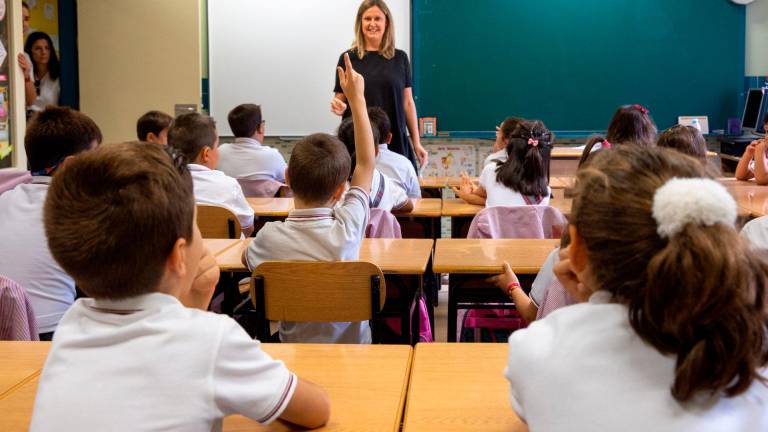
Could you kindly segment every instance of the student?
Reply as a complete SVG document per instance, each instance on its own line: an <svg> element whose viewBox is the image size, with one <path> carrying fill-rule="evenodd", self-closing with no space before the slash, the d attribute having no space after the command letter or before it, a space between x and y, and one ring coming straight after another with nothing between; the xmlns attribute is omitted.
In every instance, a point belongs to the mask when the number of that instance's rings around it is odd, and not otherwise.
<svg viewBox="0 0 768 432"><path fill-rule="evenodd" d="M680 152L698 159L702 161L706 161L707 149L705 138L697 128L678 124L662 132L658 139L657 146L675 149Z"/></svg>
<svg viewBox="0 0 768 432"><path fill-rule="evenodd" d="M580 166L584 163L592 151L596 151L602 148L610 148L617 145L635 145L651 147L656 145L657 137L657 128L647 109L643 106L639 104L620 106L614 114L611 120L605 137L598 135L592 136L585 145L579 165Z"/></svg>
<svg viewBox="0 0 768 432"><path fill-rule="evenodd" d="M238 217L243 235L248 236L252 233L254 226L254 212L248 203L238 182L220 171L215 170L219 157L219 140L213 119L205 115L197 113L188 113L180 116L174 121L168 133L168 144L178 150L189 162L189 168L193 181L196 204L220 205L229 209Z"/></svg>
<svg viewBox="0 0 768 432"><path fill-rule="evenodd" d="M173 120L172 116L160 111L148 111L137 120L137 139L141 141L164 145L168 144L167 138L169 129Z"/></svg>
<svg viewBox="0 0 768 432"><path fill-rule="evenodd" d="M357 259L369 218L369 197L375 164L373 135L366 109L363 78L352 68L348 54L344 54L345 69L338 68L339 80L352 110L352 117L355 124L356 166L351 179L351 185L342 202L337 205L344 192L350 169L350 157L343 144L335 137L325 134L312 134L297 142L289 160L286 180L293 190L295 207L284 222L269 222L261 229L244 253L243 262L251 271L263 262L270 260L336 261ZM364 322L314 323L279 322L280 340L284 342L343 343L371 343L370 323ZM307 275L309 283L312 275Z"/></svg>
<svg viewBox="0 0 768 432"><path fill-rule="evenodd" d="M768 430L768 388L765 381L768 358L768 316L765 305L768 259L752 252L734 229L737 205L724 187L708 176L705 165L667 149L624 146L599 154L577 174L577 189L570 221L571 244L554 271L567 290L582 303L563 308L511 335L506 375L510 383L512 406L531 430L566 431L608 430L637 431L693 431Z"/></svg>
<svg viewBox="0 0 768 432"><path fill-rule="evenodd" d="M261 106L253 104L242 104L231 110L228 115L228 121L235 138L234 143L221 146L217 169L229 176L238 179L269 179L284 183L286 166L285 159L276 149L263 145L265 129L265 123L262 117Z"/></svg>
<svg viewBox="0 0 768 432"><path fill-rule="evenodd" d="M231 317L205 312L220 274L213 257L205 248L195 220L195 209L190 176L183 164L176 167L164 149L148 143L125 143L101 147L65 167L52 183L45 207L45 224L52 254L91 298L79 299L63 317L40 378L30 431L71 430L218 430L225 415L241 414L265 424L279 418L307 427L319 427L328 420L329 402L324 390L293 375L282 362L271 359Z"/></svg>
<svg viewBox="0 0 768 432"><path fill-rule="evenodd" d="M735 170L735 177L739 180L748 180L754 177L757 185L768 185L768 141L764 138L752 142L747 146ZM764 121L765 127L768 128L768 114L766 114Z"/></svg>
<svg viewBox="0 0 768 432"><path fill-rule="evenodd" d="M370 207L375 208L382 209L386 211L409 212L413 210L413 204L403 188L393 179L385 175L379 170L375 168L372 180L370 199ZM342 121L337 132L338 137L345 146L356 146L354 126L352 119L348 117ZM374 142L380 141L378 130L371 122ZM376 145L374 151L377 156L379 152L379 147ZM354 164L352 168L354 171Z"/></svg>
<svg viewBox="0 0 768 432"><path fill-rule="evenodd" d="M14 280L24 287L29 297L34 311L41 340L50 340L61 318L74 301L76 295L75 282L51 256L43 227L43 206L52 176L64 165L76 158L78 154L95 147L101 142L102 136L98 127L88 116L68 108L51 106L36 115L27 128L25 139L25 149L33 178L31 183L22 184L0 195L0 273ZM98 223L98 215L94 214L93 223Z"/></svg>
<svg viewBox="0 0 768 432"><path fill-rule="evenodd" d="M458 197L469 203L488 207L503 206L548 205L551 191L547 184L547 176L543 148L551 146L553 135L541 121L521 121L509 138L509 143L506 148L508 159L504 162L498 161L484 167L479 178L479 186L475 188L467 174L462 171L462 186L452 188Z"/></svg>
<svg viewBox="0 0 768 432"><path fill-rule="evenodd" d="M496 126L496 138L492 149L492 153L486 157L483 163L483 167L495 161L505 162L507 159L507 153L506 148L510 141L510 137L516 128L524 119L517 117L508 117L498 126Z"/></svg>
<svg viewBox="0 0 768 432"><path fill-rule="evenodd" d="M391 124L388 116L384 110L378 107L372 107L368 109L368 113L373 129L378 131L379 140L378 151L376 158L376 168L383 174L397 183L406 193L409 198L421 198L421 189L418 177L412 163L405 157L398 153L389 150L388 146L392 139Z"/></svg>

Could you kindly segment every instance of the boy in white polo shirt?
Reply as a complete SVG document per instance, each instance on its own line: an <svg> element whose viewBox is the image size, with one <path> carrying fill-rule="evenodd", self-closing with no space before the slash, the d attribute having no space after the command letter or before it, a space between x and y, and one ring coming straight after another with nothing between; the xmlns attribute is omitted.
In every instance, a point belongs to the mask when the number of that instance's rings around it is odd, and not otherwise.
<svg viewBox="0 0 768 432"><path fill-rule="evenodd" d="M388 116L384 110L378 107L372 107L368 109L368 113L373 129L378 132L378 150L376 162L376 168L385 175L395 181L406 193L409 198L421 198L421 189L418 177L411 161L404 156L398 153L389 150L388 145L392 138L391 127L391 123Z"/></svg>
<svg viewBox="0 0 768 432"><path fill-rule="evenodd" d="M278 418L306 427L317 427L327 422L330 405L323 389L295 377L282 362L271 359L232 318L197 309L207 308L219 275L215 260L205 248L195 221L195 209L190 176L183 163L175 164L161 147L148 143L126 143L104 146L66 165L53 181L45 205L45 226L52 254L91 298L79 299L63 317L41 375L30 429L34 431L75 430L147 431L151 430L220 431L223 416L239 413L264 424Z"/></svg>
<svg viewBox="0 0 768 432"><path fill-rule="evenodd" d="M357 259L369 217L369 196L375 163L373 138L366 110L363 78L353 70L347 55L345 53L345 70L338 69L340 83L349 102L355 124L356 167L351 180L351 186L340 205L335 205L343 196L350 169L350 157L344 145L335 137L325 134L312 134L297 142L289 161L286 178L293 191L295 208L284 222L268 222L244 252L243 261L252 270L264 261L275 260L332 261ZM279 326L280 339L284 342L327 343L371 343L371 334L368 322L311 323L283 322Z"/></svg>
<svg viewBox="0 0 768 432"><path fill-rule="evenodd" d="M189 113L178 116L173 123L168 133L168 141L169 145L180 152L187 160L193 181L195 200L197 204L205 204L222 206L231 210L237 217L240 223L242 232L247 236L253 231L254 219L254 212L248 203L238 182L224 173L215 169L219 159L219 140L214 120L208 116L197 113Z"/></svg>
<svg viewBox="0 0 768 432"><path fill-rule="evenodd" d="M370 208L382 209L388 212L394 211L401 212L410 212L413 208L413 204L403 188L393 179L385 175L376 167L372 178L370 198ZM337 131L338 138L344 143L347 148L354 148L355 142L355 129L352 119L349 117L343 120ZM372 121L371 123L373 139L374 143L379 141L379 134ZM378 155L379 148L374 144L374 154Z"/></svg>
<svg viewBox="0 0 768 432"><path fill-rule="evenodd" d="M264 140L265 124L262 118L261 106L253 104L242 104L231 110L228 115L228 122L235 138L234 143L222 145L219 152L220 154L217 169L234 178L250 180L269 179L284 183L285 177L286 162L282 155L276 149L262 144Z"/></svg>
<svg viewBox="0 0 768 432"><path fill-rule="evenodd" d="M87 116L71 109L62 107L49 107L37 114L26 130L25 147L33 178L31 183L19 185L0 195L0 273L14 280L24 287L31 301L41 340L50 340L61 318L74 301L76 295L75 282L54 260L49 250L43 226L43 206L52 175L62 166L81 152L91 149L101 142L102 136L98 126Z"/></svg>

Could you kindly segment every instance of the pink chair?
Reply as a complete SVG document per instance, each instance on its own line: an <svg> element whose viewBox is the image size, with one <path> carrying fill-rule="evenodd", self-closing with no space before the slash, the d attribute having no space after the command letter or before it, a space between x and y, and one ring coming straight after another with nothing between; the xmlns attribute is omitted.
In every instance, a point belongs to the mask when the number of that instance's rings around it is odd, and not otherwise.
<svg viewBox="0 0 768 432"><path fill-rule="evenodd" d="M543 318L555 310L567 306L577 303L574 300L557 278L553 278L547 288L545 296L542 302L539 306L536 318L537 320Z"/></svg>
<svg viewBox="0 0 768 432"><path fill-rule="evenodd" d="M237 179L238 183L240 184L244 194L247 197L275 197L281 188L286 185L273 179Z"/></svg>
<svg viewBox="0 0 768 432"><path fill-rule="evenodd" d="M368 225L366 229L366 238L402 238L401 229L400 225L396 217L390 212L382 209L372 208L370 211L370 216Z"/></svg>
<svg viewBox="0 0 768 432"><path fill-rule="evenodd" d="M25 183L30 183L32 180L31 172L10 168L0 169L0 194L1 194L16 187L17 185Z"/></svg>
<svg viewBox="0 0 768 432"><path fill-rule="evenodd" d="M472 238L490 238L494 239L507 238L525 238L529 239L560 238L567 224L567 220L557 208L548 206L527 206L493 207L482 209L472 220L467 237Z"/></svg>
<svg viewBox="0 0 768 432"><path fill-rule="evenodd" d="M39 336L37 332L36 322L32 307L25 290L17 282L0 275L0 340L31 341L35 341L39 340Z"/></svg>

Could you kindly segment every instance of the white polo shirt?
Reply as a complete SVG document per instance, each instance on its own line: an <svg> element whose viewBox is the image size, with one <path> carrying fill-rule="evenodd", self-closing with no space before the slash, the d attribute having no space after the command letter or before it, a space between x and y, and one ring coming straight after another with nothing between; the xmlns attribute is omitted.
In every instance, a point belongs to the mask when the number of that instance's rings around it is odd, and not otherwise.
<svg viewBox="0 0 768 432"><path fill-rule="evenodd" d="M740 233L744 238L748 239L752 246L758 249L768 249L768 216L763 216L750 221L744 225Z"/></svg>
<svg viewBox="0 0 768 432"><path fill-rule="evenodd" d="M670 395L677 363L674 356L664 355L640 339L630 325L626 306L609 302L609 294L603 290L592 295L588 303L583 303L556 310L544 319L536 321L527 328L514 332L509 339L509 360L505 375L510 382L512 407L533 431L568 432L604 431L641 432L689 431L693 432L768 431L768 387L755 381L745 394L731 398L719 397L708 401L697 397L683 406Z"/></svg>
<svg viewBox="0 0 768 432"><path fill-rule="evenodd" d="M409 198L406 194L405 190L401 187L392 179L388 177L377 169L374 169L372 180L370 197L371 201L370 207L382 209L388 211L397 210L403 207L409 202Z"/></svg>
<svg viewBox="0 0 768 432"><path fill-rule="evenodd" d="M486 157L483 163L483 167L487 166L487 165L496 160L502 161L503 162L507 162L508 156L506 149L502 149L492 153Z"/></svg>
<svg viewBox="0 0 768 432"><path fill-rule="evenodd" d="M34 111L43 111L48 105L59 105L60 87L60 81L58 78L54 80L50 78L50 73L47 73L40 81L40 87L39 94L33 102L27 109Z"/></svg>
<svg viewBox="0 0 768 432"><path fill-rule="evenodd" d="M376 168L388 177L395 181L406 193L409 198L421 198L421 189L416 171L411 161L404 156L389 150L387 144L379 144L379 153L376 159Z"/></svg>
<svg viewBox="0 0 768 432"><path fill-rule="evenodd" d="M492 163L485 166L482 171L478 181L481 186L485 189L487 195L486 202L486 207L507 206L521 206L534 204L539 205L549 205L551 190L548 186L546 195L542 197L538 204L535 197L530 197L528 202L522 194L496 181L496 164Z"/></svg>
<svg viewBox="0 0 768 432"><path fill-rule="evenodd" d="M262 423L268 423L280 416L292 397L298 379L279 361L274 360L261 350L259 342L251 339L243 329L229 317L184 307L175 297L157 292L119 301L79 299L62 319L40 378L30 431L98 431L147 431L151 430L200 431L221 430L221 418L231 414L241 414Z"/></svg>
<svg viewBox="0 0 768 432"><path fill-rule="evenodd" d="M251 180L262 179L271 179L285 183L285 175L286 163L279 151L271 147L262 145L258 140L247 138L236 138L234 143L221 145L219 149L219 158L217 169L236 179L247 179Z"/></svg>
<svg viewBox="0 0 768 432"><path fill-rule="evenodd" d="M234 178L230 177L218 170L212 170L203 165L195 164L189 164L188 167L193 179L194 195L197 204L206 204L223 206L233 211L237 217L243 230L254 225L254 214L253 210L248 203L238 182Z"/></svg>
<svg viewBox="0 0 768 432"><path fill-rule="evenodd" d="M542 265L533 282L532 285L529 296L535 305L539 308L542 303L547 293L547 288L556 276L555 276L553 271L554 265L559 262L559 256L560 248L558 247L553 250Z"/></svg>
<svg viewBox="0 0 768 432"><path fill-rule="evenodd" d="M275 260L336 261L358 260L360 247L369 218L368 193L357 187L353 187L346 193L343 203L333 208L296 209L290 212L288 218L283 222L269 222L260 230L247 249L246 258L248 269L252 270L264 261ZM303 323L282 321L279 327L281 341L295 343L371 343L371 335L368 321L356 322L321 323ZM312 284L312 276L307 274L307 282Z"/></svg>
<svg viewBox="0 0 768 432"><path fill-rule="evenodd" d="M29 296L35 315L39 333L55 331L60 319L75 300L75 282L53 258L49 249L43 223L43 208L51 177L33 177L32 183L19 185L0 195L0 273L14 280L24 287Z"/></svg>

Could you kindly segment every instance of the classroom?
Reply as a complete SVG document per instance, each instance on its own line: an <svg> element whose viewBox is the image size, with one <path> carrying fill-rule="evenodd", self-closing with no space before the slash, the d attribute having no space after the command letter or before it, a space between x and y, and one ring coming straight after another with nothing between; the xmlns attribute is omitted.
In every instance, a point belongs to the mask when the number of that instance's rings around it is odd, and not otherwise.
<svg viewBox="0 0 768 432"><path fill-rule="evenodd" d="M768 431L768 0L483 0L0 0L0 431L164 430L239 431Z"/></svg>

